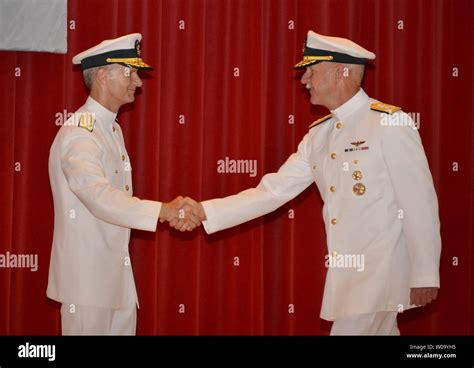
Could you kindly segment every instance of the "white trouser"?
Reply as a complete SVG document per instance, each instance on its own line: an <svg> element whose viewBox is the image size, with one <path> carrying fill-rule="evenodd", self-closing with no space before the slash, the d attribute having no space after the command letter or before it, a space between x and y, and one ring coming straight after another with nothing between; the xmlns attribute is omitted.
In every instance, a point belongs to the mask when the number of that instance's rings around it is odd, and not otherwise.
<svg viewBox="0 0 474 368"><path fill-rule="evenodd" d="M331 330L330 335L401 335L397 325L397 312L377 312L366 314L354 315L336 319L333 323Z"/></svg>
<svg viewBox="0 0 474 368"><path fill-rule="evenodd" d="M136 304L132 307L122 309L118 309L91 307L74 305L63 303L61 309L62 335L135 335L136 331Z"/></svg>

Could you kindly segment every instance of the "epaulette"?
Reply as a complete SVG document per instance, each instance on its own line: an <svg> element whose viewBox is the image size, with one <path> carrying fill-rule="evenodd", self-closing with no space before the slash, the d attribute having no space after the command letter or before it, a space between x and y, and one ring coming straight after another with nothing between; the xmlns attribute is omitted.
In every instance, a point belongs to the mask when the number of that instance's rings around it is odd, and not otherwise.
<svg viewBox="0 0 474 368"><path fill-rule="evenodd" d="M93 114L88 112L83 112L85 113L81 113L81 115L79 119L78 127L84 128L90 132L92 132L94 128L95 120L94 116Z"/></svg>
<svg viewBox="0 0 474 368"><path fill-rule="evenodd" d="M392 105L386 104L381 102L377 102L372 104L371 104L370 108L374 111L377 111L389 114L392 114L396 112L397 111L401 110L401 107L399 107Z"/></svg>
<svg viewBox="0 0 474 368"><path fill-rule="evenodd" d="M310 125L309 125L308 129L310 129L330 119L334 115L330 114L324 117L317 120Z"/></svg>

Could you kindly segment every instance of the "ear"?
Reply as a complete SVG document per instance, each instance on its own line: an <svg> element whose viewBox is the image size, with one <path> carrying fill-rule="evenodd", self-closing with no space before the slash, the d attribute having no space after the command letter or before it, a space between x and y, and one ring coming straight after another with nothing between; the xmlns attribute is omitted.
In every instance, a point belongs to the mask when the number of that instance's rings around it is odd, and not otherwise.
<svg viewBox="0 0 474 368"><path fill-rule="evenodd" d="M344 76L345 70L343 65L341 64L336 64L334 68L334 81L337 83L341 81Z"/></svg>
<svg viewBox="0 0 474 368"><path fill-rule="evenodd" d="M96 74L96 82L101 85L105 85L107 82L109 78L109 71L105 68L99 68Z"/></svg>

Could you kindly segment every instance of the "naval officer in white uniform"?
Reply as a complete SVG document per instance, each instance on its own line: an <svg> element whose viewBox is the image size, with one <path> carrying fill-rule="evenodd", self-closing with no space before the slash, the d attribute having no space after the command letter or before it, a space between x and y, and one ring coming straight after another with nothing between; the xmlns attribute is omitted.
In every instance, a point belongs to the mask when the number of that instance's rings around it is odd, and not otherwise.
<svg viewBox="0 0 474 368"><path fill-rule="evenodd" d="M301 80L311 94L311 103L327 107L332 113L312 124L297 149L277 172L265 175L257 187L229 197L202 202L207 219L204 223L206 232L211 233L234 226L273 211L299 194L313 182L317 185L324 202L323 212L326 230L328 253L325 263L328 267L320 318L333 321L331 335L398 335L397 314L415 306L425 305L436 299L439 286L439 263L441 246L437 199L432 179L419 134L411 119L397 107L381 103L369 97L361 87L365 64L376 55L347 39L325 36L309 31L305 45L303 60L294 67L307 68ZM185 206L186 198L180 203Z"/></svg>
<svg viewBox="0 0 474 368"><path fill-rule="evenodd" d="M131 228L155 232L158 219L167 221L184 216L188 219L181 230L190 230L199 224L197 217L191 213L181 213L176 208L176 200L168 203L144 200L132 196L132 180L130 163L120 126L116 119L119 108L123 105L134 101L135 90L143 84L136 71L151 69L140 57L141 34L136 33L103 42L75 56L72 63L81 65L86 85L91 92L85 104L59 129L50 151L49 164L49 175L53 195L55 216L53 242L47 291L48 297L62 303L61 311L62 335L134 335L136 328L136 306L138 302L128 247Z"/></svg>

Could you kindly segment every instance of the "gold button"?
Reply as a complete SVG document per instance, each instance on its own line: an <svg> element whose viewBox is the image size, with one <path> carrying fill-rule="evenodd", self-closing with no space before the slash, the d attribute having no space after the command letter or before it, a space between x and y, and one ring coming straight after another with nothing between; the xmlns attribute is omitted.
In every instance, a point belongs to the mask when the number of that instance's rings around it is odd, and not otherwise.
<svg viewBox="0 0 474 368"><path fill-rule="evenodd" d="M336 159L337 156L336 153L331 153L331 157L332 159Z"/></svg>
<svg viewBox="0 0 474 368"><path fill-rule="evenodd" d="M331 186L330 189L331 192L336 192L336 187L335 186Z"/></svg>
<svg viewBox="0 0 474 368"><path fill-rule="evenodd" d="M125 190L128 191L129 191L129 185L125 185Z"/></svg>
<svg viewBox="0 0 474 368"><path fill-rule="evenodd" d="M357 160L356 158L354 161L354 164L358 164L359 162L358 158Z"/></svg>
<svg viewBox="0 0 474 368"><path fill-rule="evenodd" d="M116 129L114 128L116 127L113 127L113 131L114 133Z"/></svg>
<svg viewBox="0 0 474 368"><path fill-rule="evenodd" d="M342 123L340 122L339 121L336 125L337 130L338 129L341 129L342 127Z"/></svg>
<svg viewBox="0 0 474 368"><path fill-rule="evenodd" d="M356 183L353 187L353 191L355 195L361 196L365 194L366 188L362 183Z"/></svg>
<svg viewBox="0 0 474 368"><path fill-rule="evenodd" d="M125 159L125 156L123 154L122 156L122 161L126 160Z"/></svg>
<svg viewBox="0 0 474 368"><path fill-rule="evenodd" d="M332 220L331 218L331 224L336 225L337 223L337 219L333 218Z"/></svg>
<svg viewBox="0 0 474 368"><path fill-rule="evenodd" d="M358 181L362 179L362 175L361 171L357 170L352 173L352 178L357 181Z"/></svg>
<svg viewBox="0 0 474 368"><path fill-rule="evenodd" d="M333 251L332 254L333 257L337 257L338 253L337 251Z"/></svg>
<svg viewBox="0 0 474 368"><path fill-rule="evenodd" d="M118 174L118 170L113 171L116 173L114 174Z"/></svg>

